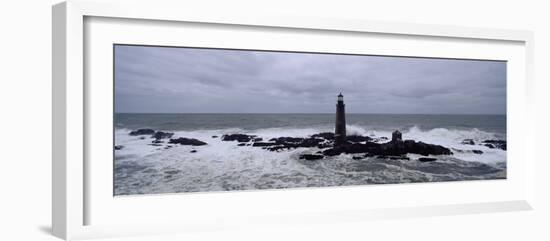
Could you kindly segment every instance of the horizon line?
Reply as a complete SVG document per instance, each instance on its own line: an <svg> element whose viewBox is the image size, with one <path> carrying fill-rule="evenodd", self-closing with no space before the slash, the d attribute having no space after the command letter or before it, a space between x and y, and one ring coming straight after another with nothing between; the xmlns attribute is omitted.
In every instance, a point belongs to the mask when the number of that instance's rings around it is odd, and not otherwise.
<svg viewBox="0 0 550 241"><path fill-rule="evenodd" d="M115 114L333 114L335 113L329 112L112 112ZM507 115L507 113L386 113L366 112L368 113L362 112L348 112L345 114L373 114L396 115Z"/></svg>

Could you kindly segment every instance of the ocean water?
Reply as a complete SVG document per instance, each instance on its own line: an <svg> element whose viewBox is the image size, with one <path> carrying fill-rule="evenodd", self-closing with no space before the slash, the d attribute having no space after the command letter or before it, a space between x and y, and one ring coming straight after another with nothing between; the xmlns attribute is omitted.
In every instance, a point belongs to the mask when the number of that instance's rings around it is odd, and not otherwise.
<svg viewBox="0 0 550 241"><path fill-rule="evenodd" d="M286 136L295 137L306 137L317 133L334 131L335 114L135 114L117 113L115 117L115 145L123 146L122 150L115 150L115 195L192 192L311 187L397 183L475 180L506 178L506 151L478 145L465 145L460 142L465 139L473 139L475 143L491 139L506 140L506 115L413 115L391 114L346 114L348 136L354 134L390 138L393 130L401 130L403 138L445 146L453 151L453 156L438 156L438 161L425 163L416 161L417 155L409 154L410 160L394 160L374 157L355 161L352 155L344 154L315 161L305 161L298 158L301 154L315 153L319 148L299 148L287 151L271 152L257 147L237 146L237 142L220 141L223 134L252 134L267 140L271 138ZM185 146L163 143L159 146L152 146L150 136L130 136L128 132L142 128L148 128L175 133L173 138L182 137L193 138L209 143L204 146ZM483 154L475 154L471 150L482 150Z"/></svg>

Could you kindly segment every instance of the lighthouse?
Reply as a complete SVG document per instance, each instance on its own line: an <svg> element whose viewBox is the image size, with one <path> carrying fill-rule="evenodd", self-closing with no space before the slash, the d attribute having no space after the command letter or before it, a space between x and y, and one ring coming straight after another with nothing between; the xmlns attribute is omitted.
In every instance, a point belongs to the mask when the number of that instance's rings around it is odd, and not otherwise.
<svg viewBox="0 0 550 241"><path fill-rule="evenodd" d="M345 143L346 139L346 132L345 111L345 106L342 93L338 94L338 98L336 106L336 112L335 133L335 141L336 145Z"/></svg>

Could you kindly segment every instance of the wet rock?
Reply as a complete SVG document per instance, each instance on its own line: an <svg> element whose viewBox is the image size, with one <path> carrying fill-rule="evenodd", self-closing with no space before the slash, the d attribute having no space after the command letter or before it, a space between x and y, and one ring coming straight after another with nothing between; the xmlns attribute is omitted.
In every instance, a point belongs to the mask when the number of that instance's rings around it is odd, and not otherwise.
<svg viewBox="0 0 550 241"><path fill-rule="evenodd" d="M226 135L223 135L222 137L222 141L233 141L244 142L248 142L252 140L252 139L256 137L255 135L237 134L230 134Z"/></svg>
<svg viewBox="0 0 550 241"><path fill-rule="evenodd" d="M386 142L390 139L387 137L377 137L379 138L373 137L375 138L372 138L371 142L375 142L378 143L382 142ZM374 136L373 134L372 136Z"/></svg>
<svg viewBox="0 0 550 241"><path fill-rule="evenodd" d="M128 134L133 136L142 135L151 135L155 134L155 130L151 129L140 129L132 131Z"/></svg>
<svg viewBox="0 0 550 241"><path fill-rule="evenodd" d="M280 137L276 138L273 138L268 141L270 141L274 142L278 144L285 144L294 143L298 143L304 140L304 138L292 137Z"/></svg>
<svg viewBox="0 0 550 241"><path fill-rule="evenodd" d="M323 158L324 157L323 155L311 154L304 154L299 156L300 159L311 160L318 160Z"/></svg>
<svg viewBox="0 0 550 241"><path fill-rule="evenodd" d="M492 144L486 143L482 145L485 146L491 149L494 149L496 147Z"/></svg>
<svg viewBox="0 0 550 241"><path fill-rule="evenodd" d="M479 150L473 150L471 151L475 154L483 154L483 151Z"/></svg>
<svg viewBox="0 0 550 241"><path fill-rule="evenodd" d="M115 147L114 145L114 150L120 150L124 148L124 146L122 145L116 145Z"/></svg>
<svg viewBox="0 0 550 241"><path fill-rule="evenodd" d="M251 145L254 147L263 147L276 145L276 143L270 142L255 142Z"/></svg>
<svg viewBox="0 0 550 241"><path fill-rule="evenodd" d="M367 136L353 135L349 135L351 136L347 136L346 139L349 142L356 142L354 143L363 142L372 141L372 138Z"/></svg>
<svg viewBox="0 0 550 241"><path fill-rule="evenodd" d="M489 144L493 146L496 148L503 150L507 150L507 141L503 140L485 140L481 143L484 145Z"/></svg>
<svg viewBox="0 0 550 241"><path fill-rule="evenodd" d="M423 162L432 162L437 160L437 158L424 157L420 157L418 160L418 161Z"/></svg>
<svg viewBox="0 0 550 241"><path fill-rule="evenodd" d="M197 139L180 137L181 138L174 139L170 139L169 142L171 144L190 145L193 146L199 146L206 145L208 144Z"/></svg>
<svg viewBox="0 0 550 241"><path fill-rule="evenodd" d="M166 139L170 138L175 134L173 133L166 132L159 131L155 132L152 136L152 138L155 138L157 140Z"/></svg>
<svg viewBox="0 0 550 241"><path fill-rule="evenodd" d="M452 152L448 148L438 145L429 144L412 140L407 140L405 141L398 141L379 144L380 143L366 142L365 144L357 143L340 145L333 148L330 148L323 151L324 154L330 156L338 155L344 153L352 154L357 153L370 153L375 155L394 156L400 156L409 153L419 154L424 156L431 155L452 155Z"/></svg>
<svg viewBox="0 0 550 241"><path fill-rule="evenodd" d="M321 143L317 145L317 148L322 149L329 148L333 147L333 143Z"/></svg>
<svg viewBox="0 0 550 241"><path fill-rule="evenodd" d="M473 139L464 139L461 143L461 144L468 145L475 145L475 141L474 143Z"/></svg>
<svg viewBox="0 0 550 241"><path fill-rule="evenodd" d="M269 144L252 145L255 146L270 146L267 149L271 151L278 151L284 149L289 149L303 147L309 148L312 147L318 147L321 143L325 141L326 140L311 137L309 138L287 137L280 137L278 138L273 138L269 140Z"/></svg>
<svg viewBox="0 0 550 241"><path fill-rule="evenodd" d="M394 160L410 160L410 158L406 156L388 156L389 159Z"/></svg>

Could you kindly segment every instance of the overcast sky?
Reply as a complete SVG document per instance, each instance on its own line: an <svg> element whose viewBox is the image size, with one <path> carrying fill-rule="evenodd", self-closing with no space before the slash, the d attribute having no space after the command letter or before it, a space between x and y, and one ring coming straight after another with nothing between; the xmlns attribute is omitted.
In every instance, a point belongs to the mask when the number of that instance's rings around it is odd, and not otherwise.
<svg viewBox="0 0 550 241"><path fill-rule="evenodd" d="M208 49L132 46L116 45L115 50L115 112L120 113L327 113L334 113L337 93L343 92L347 113L413 113L436 114L440 113L457 114L506 114L506 62L415 58L293 53Z"/></svg>

